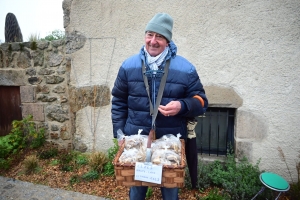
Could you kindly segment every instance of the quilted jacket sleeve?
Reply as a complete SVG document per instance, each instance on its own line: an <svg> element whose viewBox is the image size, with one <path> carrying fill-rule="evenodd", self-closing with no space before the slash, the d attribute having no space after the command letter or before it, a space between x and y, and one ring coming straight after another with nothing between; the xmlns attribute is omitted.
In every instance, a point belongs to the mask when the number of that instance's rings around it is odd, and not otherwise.
<svg viewBox="0 0 300 200"><path fill-rule="evenodd" d="M114 138L117 138L117 130L120 129L124 131L123 129L125 125L128 114L128 102L127 104L128 98L128 83L126 79L126 74L124 68L120 67L118 74L113 87L112 92L113 97L112 100L112 111L111 109L112 114L113 132Z"/></svg>
<svg viewBox="0 0 300 200"><path fill-rule="evenodd" d="M180 111L180 114L185 117L195 117L201 115L205 113L208 106L208 102L207 98L205 94L205 91L202 84L197 72L194 67L193 67L189 74L189 85L187 88L187 97L180 100L184 103L183 110ZM202 105L200 101L196 98L192 98L196 95L203 99L204 105Z"/></svg>

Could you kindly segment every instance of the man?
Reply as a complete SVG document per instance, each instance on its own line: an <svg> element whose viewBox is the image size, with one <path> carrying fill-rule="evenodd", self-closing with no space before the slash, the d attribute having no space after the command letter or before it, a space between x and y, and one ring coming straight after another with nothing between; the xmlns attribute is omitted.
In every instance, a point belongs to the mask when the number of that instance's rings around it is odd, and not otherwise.
<svg viewBox="0 0 300 200"><path fill-rule="evenodd" d="M179 132L185 140L187 137L187 118L192 118L201 115L205 112L208 105L208 101L196 70L194 66L189 61L182 57L177 55L177 47L172 41L172 36L173 20L170 15L163 13L158 13L148 23L145 30L145 44L141 49L139 53L130 57L123 62L120 68L112 90L112 117L114 137L117 138L117 131L120 129L127 135L137 134L139 129L143 130L141 134L148 135L151 129L155 129L157 139L164 135L169 134L177 135ZM142 186L140 187L131 187L129 194L131 200L144 200L147 192L147 187ZM164 200L174 200L178 199L178 188L161 188L162 195ZM156 102L162 77L165 75L164 69L168 64L169 68L168 73L161 100L162 101ZM157 117L153 126L152 119L156 103L159 105ZM152 88L147 91L145 84ZM146 70L143 74L143 66ZM150 104L152 108L150 116ZM145 75L147 78L144 83Z"/></svg>

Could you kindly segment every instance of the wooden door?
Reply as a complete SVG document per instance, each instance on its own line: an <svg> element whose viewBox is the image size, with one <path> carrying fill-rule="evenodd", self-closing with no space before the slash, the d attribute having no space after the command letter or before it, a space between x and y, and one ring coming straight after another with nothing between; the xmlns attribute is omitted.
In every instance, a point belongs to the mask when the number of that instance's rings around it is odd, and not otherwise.
<svg viewBox="0 0 300 200"><path fill-rule="evenodd" d="M0 86L0 136L3 136L8 135L12 128L12 121L15 120L21 120L22 118L21 106L20 91L20 87L18 86Z"/></svg>

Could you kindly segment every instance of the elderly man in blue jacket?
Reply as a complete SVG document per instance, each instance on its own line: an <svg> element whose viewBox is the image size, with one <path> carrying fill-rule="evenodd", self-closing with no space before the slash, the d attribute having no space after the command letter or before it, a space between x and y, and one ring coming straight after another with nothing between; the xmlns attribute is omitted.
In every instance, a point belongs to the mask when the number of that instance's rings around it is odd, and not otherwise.
<svg viewBox="0 0 300 200"><path fill-rule="evenodd" d="M151 130L155 129L156 139L168 134L176 135L180 133L182 139L187 139L187 119L193 118L204 114L208 106L208 101L206 95L195 67L186 59L181 56L177 55L177 48L172 39L173 20L171 16L165 13L158 13L148 23L145 30L145 43L138 54L131 56L123 62L120 68L112 90L112 113L113 133L115 138L117 138L117 130L122 130L125 135L130 135L137 134L140 128L143 130L141 134L148 135ZM144 200L147 192L147 187L143 186L131 187L129 194L131 200ZM178 188L166 188L162 187L161 191L164 200L174 200L178 199ZM159 88L162 78L167 74L161 100L158 100ZM153 121L153 113L155 113L155 105L158 105L158 112ZM163 71L168 64L168 72ZM194 149L195 153L198 150Z"/></svg>

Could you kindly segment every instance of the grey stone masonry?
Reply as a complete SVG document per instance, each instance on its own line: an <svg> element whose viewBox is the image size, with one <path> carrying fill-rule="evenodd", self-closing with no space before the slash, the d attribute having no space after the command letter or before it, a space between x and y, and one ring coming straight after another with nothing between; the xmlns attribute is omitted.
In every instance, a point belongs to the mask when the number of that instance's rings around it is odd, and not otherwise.
<svg viewBox="0 0 300 200"><path fill-rule="evenodd" d="M27 103L31 103L36 102L35 93L36 93L35 90L36 92L36 87L28 86L21 86L20 88L21 100L24 104L25 102Z"/></svg>
<svg viewBox="0 0 300 200"><path fill-rule="evenodd" d="M18 86L25 85L26 83L25 75L25 71L22 69L18 70L12 69L4 69L0 68L1 69L0 78L0 85L3 86Z"/></svg>
<svg viewBox="0 0 300 200"><path fill-rule="evenodd" d="M42 123L44 128L46 128L45 132L50 134L47 141L60 148L67 149L72 148L72 124L70 121L69 110L70 110L68 81L70 80L70 67L65 55L65 39L50 42L46 41L17 43L2 43L0 46L0 86L20 86L20 93L22 113L23 118L31 114L35 123L38 124ZM50 127L57 127L55 133Z"/></svg>
<svg viewBox="0 0 300 200"><path fill-rule="evenodd" d="M31 103L32 104L27 103L26 104L22 104L22 116L25 117L29 115L31 115L33 116L33 120L36 121L41 121L41 122L45 120L44 113L44 106L43 104L39 104L35 103L37 104Z"/></svg>

